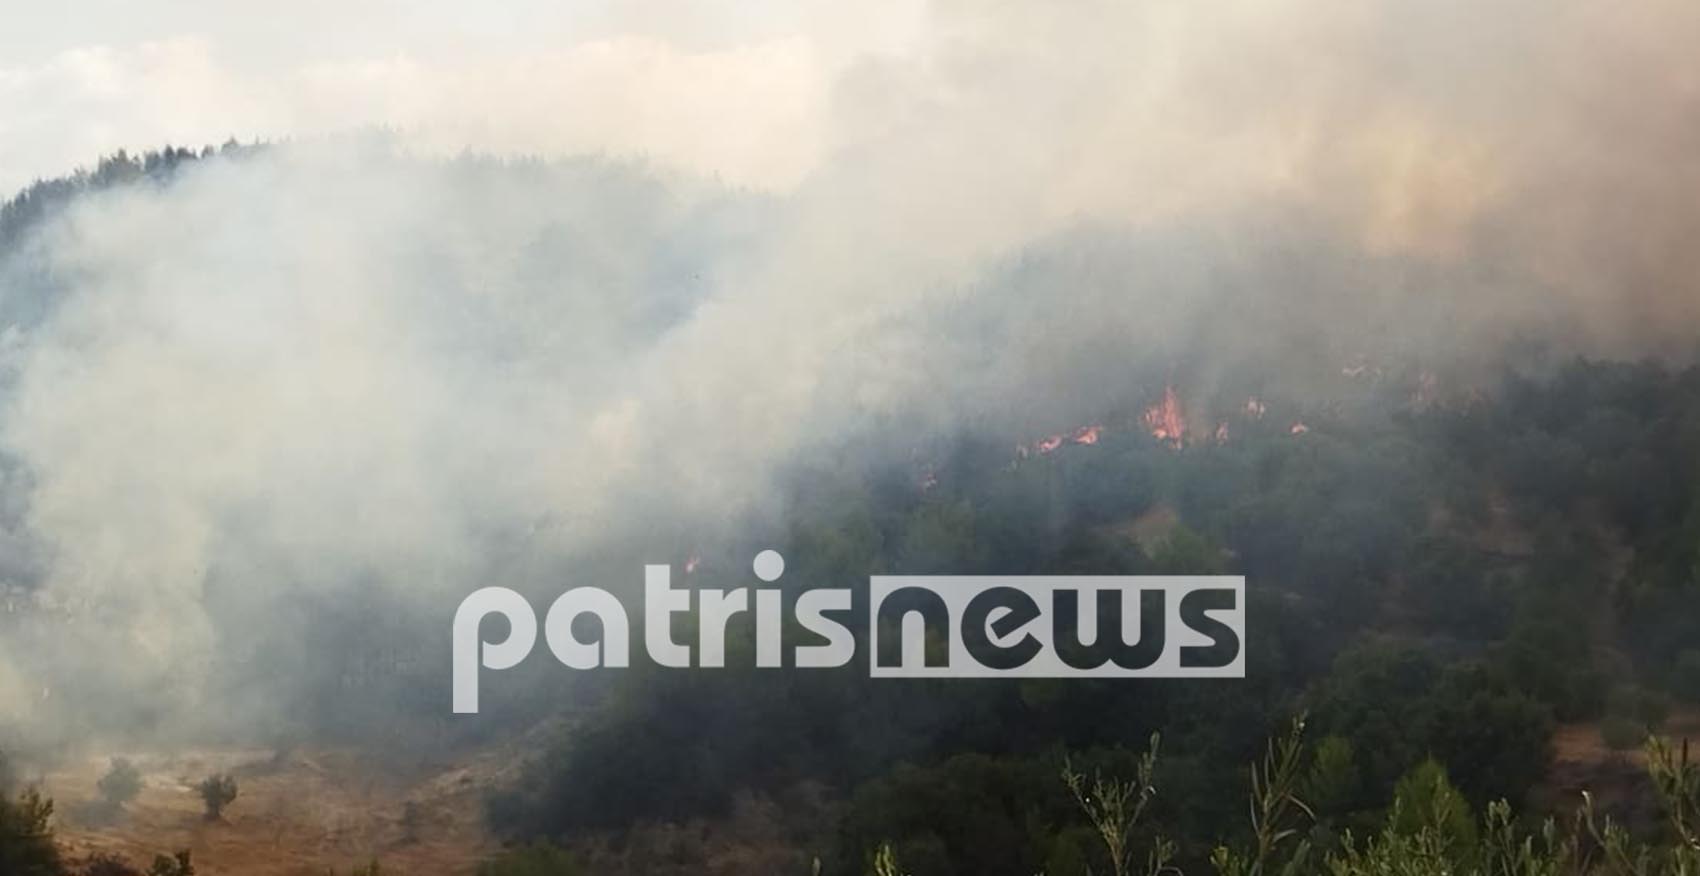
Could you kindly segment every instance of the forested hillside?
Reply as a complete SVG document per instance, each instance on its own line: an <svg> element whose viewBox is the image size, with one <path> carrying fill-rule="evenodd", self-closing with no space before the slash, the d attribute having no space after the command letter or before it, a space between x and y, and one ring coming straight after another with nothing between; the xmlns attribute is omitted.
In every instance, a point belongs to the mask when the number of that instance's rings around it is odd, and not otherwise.
<svg viewBox="0 0 1700 876"><path fill-rule="evenodd" d="M380 676L394 666L407 683L376 695L353 669L300 691L299 713L323 718L266 744L358 739L390 757L361 707L432 730L431 744L451 753L548 726L554 739L488 792L488 825L516 849L488 866L491 876L573 873L913 873L917 876L1118 873L1425 873L1694 872L1697 777L1684 748L1652 750L1653 779L1599 801L1590 819L1540 835L1540 817L1570 817L1580 787L1615 781L1647 736L1685 729L1700 693L1700 370L1683 362L1580 359L1556 342L1532 341L1480 368L1442 369L1419 358L1356 356L1295 379L1274 355L1207 370L1195 356L1144 361L1123 371L1088 418L1023 433L989 420L918 433L897 417L788 464L778 479L782 512L736 523L734 534L684 548L675 524L653 537L631 535L606 554L670 557L691 587L737 586L756 547L775 547L787 558L786 599L812 587L850 587L858 599L844 621L861 636L869 574L1244 574L1249 594L1245 680L873 681L860 663L827 672L729 667L719 672L601 671L572 679L552 665L509 676L485 724L452 726L443 713L443 649L402 624L346 639L334 617L315 629ZM139 158L117 155L86 175L35 185L0 208L0 249L27 249L44 219L88 191L163 184L203 154L171 149ZM58 861L45 808L16 775L0 817L0 874L128 873L118 861ZM11 330L28 329L64 278L15 272L0 306ZM1620 753L1556 769L1559 727ZM1644 860L1603 818L1610 811L1660 848ZM338 607L345 622L390 611L377 587L362 605ZM413 605L394 610L447 630L447 614ZM153 874L185 874L186 862L162 857ZM752 648L749 630L735 627L734 656ZM539 602L560 582L530 582Z"/></svg>
<svg viewBox="0 0 1700 876"><path fill-rule="evenodd" d="M1247 575L1250 604L1246 681L869 681L859 665L832 676L764 670L635 675L613 680L601 704L571 718L571 729L523 787L492 802L493 822L520 838L626 834L634 845L655 841L656 824L761 817L798 849L829 849L840 873L883 840L919 873L1074 872L1057 861L1090 860L1091 835L1072 829L1076 806L1055 778L1065 754L1126 776L1151 733L1164 734L1149 824L1176 842L1176 860L1197 873L1218 841L1245 840L1244 775L1272 729L1305 712L1315 749L1308 802L1319 824L1370 830L1423 763L1438 763L1476 814L1496 800L1574 803L1571 793L1539 795L1552 770L1555 725L1587 722L1624 750L1700 700L1700 616L1695 447L1700 447L1700 370L1576 360L1541 375L1503 374L1493 387L1433 388L1420 374L1380 379L1352 402L1305 405L1242 393L1208 403L1222 417L1176 441L1151 434L1165 403L1160 391L1096 425L1090 441L1064 439L1045 452L1015 446L1023 436L971 435L884 467L797 471L792 484L795 519L783 551L807 585L864 586L866 573L1230 573Z"/></svg>

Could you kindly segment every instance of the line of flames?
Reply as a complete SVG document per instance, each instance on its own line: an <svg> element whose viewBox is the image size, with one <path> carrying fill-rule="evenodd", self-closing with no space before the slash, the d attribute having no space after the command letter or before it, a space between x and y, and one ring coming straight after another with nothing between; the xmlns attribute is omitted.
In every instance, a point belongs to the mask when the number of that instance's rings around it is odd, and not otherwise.
<svg viewBox="0 0 1700 876"><path fill-rule="evenodd" d="M1206 434L1191 433L1179 394L1172 385L1166 385L1161 400L1147 408L1141 415L1141 421L1146 431L1155 439L1173 449L1179 449L1194 439L1201 438L1219 445L1230 442L1233 431L1228 420L1219 421ZM1097 445L1107 429L1103 424L1090 424L1071 431L1047 435L1035 441L1015 445L1016 462L1036 456L1049 455L1068 445ZM1268 411L1268 405L1257 396L1250 396L1239 411L1244 420L1262 420ZM929 469L920 476L919 484L924 492L937 484L937 476ZM1302 435L1310 432L1310 427L1302 421L1295 420L1288 428L1289 435Z"/></svg>

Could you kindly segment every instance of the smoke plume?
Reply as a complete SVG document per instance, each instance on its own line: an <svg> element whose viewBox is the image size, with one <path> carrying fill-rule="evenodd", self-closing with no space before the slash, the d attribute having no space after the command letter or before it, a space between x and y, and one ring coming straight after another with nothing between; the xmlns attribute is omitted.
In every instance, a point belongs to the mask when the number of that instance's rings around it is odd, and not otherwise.
<svg viewBox="0 0 1700 876"><path fill-rule="evenodd" d="M589 574L583 556L642 533L724 534L727 520L777 515L775 474L849 435L898 423L925 432L968 422L1030 435L1084 421L1152 367L1200 385L1243 363L1282 363L1294 383L1361 360L1415 360L1457 372L1487 366L1515 343L1548 344L1566 354L1687 357L1695 350L1700 278L1700 139L1700 8L1674 0L1623 7L1574 2L1380 3L939 4L897 48L838 53L782 93L783 125L691 111L671 86L631 90L642 136L537 136L516 147L419 115L388 135L325 134L194 162L170 180L94 192L39 226L4 258L3 410L3 564L13 608L0 627L0 722L111 736L172 725L216 702L220 729L253 726L287 712L295 664L248 641L312 642L317 619L375 601L417 609L415 637L445 637L453 604L478 585ZM547 118L559 88L526 89L523 76L449 72L361 79L373 106L394 106L402 88L450 89L457 113L488 104L495 119ZM581 133L611 106L592 100L569 123ZM805 33L775 69L796 71L811 37ZM742 96L767 80L742 67L730 83ZM538 77L581 75L572 65L534 67ZM509 148L583 155L509 158ZM635 579L646 555L615 563Z"/></svg>

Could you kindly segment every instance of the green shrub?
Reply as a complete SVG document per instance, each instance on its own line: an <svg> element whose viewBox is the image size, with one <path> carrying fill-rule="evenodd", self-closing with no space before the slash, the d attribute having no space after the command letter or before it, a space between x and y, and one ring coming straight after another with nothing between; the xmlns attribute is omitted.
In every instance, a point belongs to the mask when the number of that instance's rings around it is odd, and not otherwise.
<svg viewBox="0 0 1700 876"><path fill-rule="evenodd" d="M234 777L227 772L210 776L201 782L198 789L204 803L207 820L216 820L220 818L225 807L235 800L238 794L238 788Z"/></svg>
<svg viewBox="0 0 1700 876"><path fill-rule="evenodd" d="M181 850L172 856L156 855L151 866L147 872L147 876L194 876L196 870L192 864L191 853L187 850Z"/></svg>
<svg viewBox="0 0 1700 876"><path fill-rule="evenodd" d="M1340 736L1323 737L1317 746L1304 786L1306 799L1318 813L1339 813L1347 811L1358 797L1361 784L1361 776L1355 764L1354 751L1350 741Z"/></svg>
<svg viewBox="0 0 1700 876"><path fill-rule="evenodd" d="M1389 822L1390 828L1402 836L1415 836L1424 832L1432 834L1449 846L1474 847L1476 840L1475 822L1469 804L1451 782L1444 767L1431 758L1411 770L1397 782Z"/></svg>
<svg viewBox="0 0 1700 876"><path fill-rule="evenodd" d="M111 760L109 771L97 782L97 788L106 804L113 809L119 809L136 797L143 787L141 774L129 760L121 757L116 757Z"/></svg>
<svg viewBox="0 0 1700 876"><path fill-rule="evenodd" d="M478 867L478 876L577 876L583 872L577 862L569 853L546 841L541 841L527 845L511 848Z"/></svg>
<svg viewBox="0 0 1700 876"><path fill-rule="evenodd" d="M54 805L32 790L27 790L14 800L0 799L0 874L7 876L58 876L64 871L50 825Z"/></svg>

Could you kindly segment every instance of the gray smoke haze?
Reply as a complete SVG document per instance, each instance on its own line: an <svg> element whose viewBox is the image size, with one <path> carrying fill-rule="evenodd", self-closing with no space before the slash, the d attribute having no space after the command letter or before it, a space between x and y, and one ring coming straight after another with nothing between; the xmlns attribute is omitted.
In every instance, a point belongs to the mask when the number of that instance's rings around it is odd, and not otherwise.
<svg viewBox="0 0 1700 876"><path fill-rule="evenodd" d="M674 99L659 101L643 137L562 159L446 158L411 134L319 137L198 163L164 186L142 185L89 196L37 231L0 271L8 311L40 311L2 336L5 571L19 603L0 640L0 723L120 738L115 716L145 710L161 725L217 701L223 728L259 725L286 708L290 665L248 666L259 691L234 702L220 687L250 630L310 642L312 624L290 606L387 600L431 606L415 636L442 636L458 596L507 576L551 576L599 546L658 528L709 541L742 514L775 515L775 473L842 436L892 421L931 431L970 421L1033 434L1112 405L1135 368L1185 361L1197 382L1239 361L1291 361L1295 375L1372 356L1470 369L1522 337L1602 356L1692 355L1700 322L1700 55L1700 8L1684 3L1520 3L946 4L931 8L901 47L844 56L805 113L809 136L777 144L789 127L757 126L747 154L786 154L783 173L759 179L762 160L715 178L741 117L670 119ZM512 76L490 76L451 104L523 116L525 95ZM50 277L50 299L27 308L25 275ZM634 582L643 556L621 558Z"/></svg>

